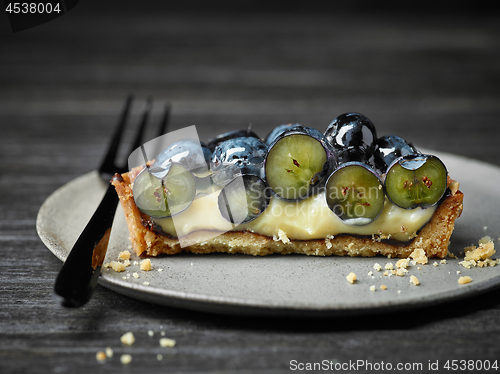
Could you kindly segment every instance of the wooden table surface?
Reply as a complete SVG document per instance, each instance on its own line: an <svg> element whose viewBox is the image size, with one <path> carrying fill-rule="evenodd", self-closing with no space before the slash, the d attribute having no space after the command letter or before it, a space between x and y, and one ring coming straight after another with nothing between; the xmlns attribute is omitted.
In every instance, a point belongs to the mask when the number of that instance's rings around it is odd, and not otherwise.
<svg viewBox="0 0 500 374"><path fill-rule="evenodd" d="M151 305L115 293L101 286L86 307L66 310L55 301L52 289L61 263L47 249L36 234L35 221L40 206L55 189L98 166L126 94L133 93L137 99L132 116L137 119L147 96L155 98L153 120L159 119L164 102L173 104L171 130L195 124L202 140L221 132L251 124L263 137L273 126L294 121L323 130L337 115L349 111L362 112L374 122L380 135L395 133L426 147L470 157L500 166L500 16L493 8L483 12L416 12L406 11L370 13L352 9L286 13L281 12L193 13L135 7L131 1L121 10L103 9L83 1L69 13L49 23L13 35L4 16L0 23L0 258L0 373L48 372L241 373L286 373L294 370L290 361L307 362L366 360L372 363L423 363L426 370L429 362L455 359L500 359L500 289L443 305L395 313L326 319L244 317L206 313ZM160 348L157 341L161 332L178 342L173 349ZM119 337L129 330L137 336L135 345L123 347ZM115 354L104 363L97 363L96 353L110 346ZM126 366L119 362L122 353L131 353L133 361ZM490 228L497 245L500 228Z"/></svg>

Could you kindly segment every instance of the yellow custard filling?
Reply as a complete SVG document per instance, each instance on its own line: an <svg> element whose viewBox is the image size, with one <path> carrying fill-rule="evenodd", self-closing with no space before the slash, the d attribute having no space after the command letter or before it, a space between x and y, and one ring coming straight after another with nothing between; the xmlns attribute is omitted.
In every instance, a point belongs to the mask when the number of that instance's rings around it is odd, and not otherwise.
<svg viewBox="0 0 500 374"><path fill-rule="evenodd" d="M231 231L248 231L271 237L279 237L285 234L290 239L302 240L323 239L341 234L364 235L385 239L393 239L403 242L411 240L416 234L431 218L438 205L425 209L420 208L410 209L403 209L393 204L386 198L383 210L378 218L366 225L361 226L347 225L330 210L326 204L324 192L298 202L290 202L274 197L265 211L258 217L252 221L244 224L234 225L224 219L219 212L217 200L219 192L197 198L192 203L186 210L172 217L157 219L153 219L162 229L167 234L179 237L201 230L224 232Z"/></svg>

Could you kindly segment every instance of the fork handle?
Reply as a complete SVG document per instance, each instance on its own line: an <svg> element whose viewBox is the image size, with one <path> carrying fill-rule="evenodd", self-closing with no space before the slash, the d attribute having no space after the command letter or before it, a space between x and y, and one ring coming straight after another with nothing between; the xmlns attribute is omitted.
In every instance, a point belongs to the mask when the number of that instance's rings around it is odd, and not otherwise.
<svg viewBox="0 0 500 374"><path fill-rule="evenodd" d="M109 184L105 194L98 207L73 247L67 258L63 264L56 280L54 290L56 295L60 296L62 305L66 307L79 307L85 304L90 298L95 288L106 253L108 245L110 233L119 199L113 185Z"/></svg>

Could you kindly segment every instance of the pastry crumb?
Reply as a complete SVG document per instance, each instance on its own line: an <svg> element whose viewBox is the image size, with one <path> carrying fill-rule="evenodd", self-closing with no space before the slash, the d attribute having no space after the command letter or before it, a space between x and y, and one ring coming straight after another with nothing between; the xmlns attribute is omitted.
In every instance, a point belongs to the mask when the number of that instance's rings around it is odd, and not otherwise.
<svg viewBox="0 0 500 374"><path fill-rule="evenodd" d="M473 261L485 260L492 257L496 252L494 248L494 244L490 237L489 236L481 238L479 242L479 247L474 246L466 247L465 250L465 261L475 260Z"/></svg>
<svg viewBox="0 0 500 374"><path fill-rule="evenodd" d="M416 286L418 286L420 283L417 277L413 275L411 275L410 278L410 283Z"/></svg>
<svg viewBox="0 0 500 374"><path fill-rule="evenodd" d="M427 264L428 262L428 258L424 250L420 248L416 248L410 255L410 257L416 261L416 263L423 264Z"/></svg>
<svg viewBox="0 0 500 374"><path fill-rule="evenodd" d="M408 266L410 260L408 259L401 259L396 262L396 266L397 268L401 268L406 269Z"/></svg>
<svg viewBox="0 0 500 374"><path fill-rule="evenodd" d="M373 267L376 271L381 271L382 268L380 264L376 263L375 263Z"/></svg>
<svg viewBox="0 0 500 374"><path fill-rule="evenodd" d="M150 259L146 259L140 262L140 270L145 271L149 271L153 268L152 267Z"/></svg>
<svg viewBox="0 0 500 374"><path fill-rule="evenodd" d="M385 269L389 270L393 270L394 268L392 263L388 263L385 265Z"/></svg>
<svg viewBox="0 0 500 374"><path fill-rule="evenodd" d="M105 353L108 358L112 358L114 353L112 349L109 347L108 346L105 350Z"/></svg>
<svg viewBox="0 0 500 374"><path fill-rule="evenodd" d="M120 359L121 363L127 365L125 364L130 364L130 363L132 360L132 356L129 354L124 354L122 355L121 355Z"/></svg>
<svg viewBox="0 0 500 374"><path fill-rule="evenodd" d="M121 342L126 345L130 345L134 344L135 340L134 334L131 332L127 332L120 338Z"/></svg>
<svg viewBox="0 0 500 374"><path fill-rule="evenodd" d="M117 272L121 272L125 271L125 265L123 263L116 261L112 261L110 264L111 268L115 271Z"/></svg>
<svg viewBox="0 0 500 374"><path fill-rule="evenodd" d="M332 235L327 235L325 239L325 244L327 248L328 249L332 248L331 240L335 237Z"/></svg>
<svg viewBox="0 0 500 374"><path fill-rule="evenodd" d="M159 341L161 347L174 347L176 345L176 341L173 339L165 338L161 338Z"/></svg>
<svg viewBox="0 0 500 374"><path fill-rule="evenodd" d="M472 278L469 276L463 276L459 278L458 281L459 284L466 284L472 282Z"/></svg>
<svg viewBox="0 0 500 374"><path fill-rule="evenodd" d="M139 274L136 272L135 272L132 274L134 278L138 279L139 278Z"/></svg>
<svg viewBox="0 0 500 374"><path fill-rule="evenodd" d="M119 253L118 259L121 260L130 260L131 254L128 250L124 251L123 251Z"/></svg>
<svg viewBox="0 0 500 374"><path fill-rule="evenodd" d="M396 275L401 277L405 275L405 274L409 271L404 268L398 268L395 273Z"/></svg>
<svg viewBox="0 0 500 374"><path fill-rule="evenodd" d="M472 245L465 248L465 257L463 261L459 262L459 264L466 268L478 267L495 266L500 263L500 259L495 259L497 260L491 258L496 252L494 248L494 243L490 236L485 236L479 240L478 247Z"/></svg>
<svg viewBox="0 0 500 374"><path fill-rule="evenodd" d="M352 272L350 273L346 276L347 281L352 284L354 284L356 280L356 276L355 273Z"/></svg>
<svg viewBox="0 0 500 374"><path fill-rule="evenodd" d="M382 284L380 287L381 290L387 290L387 286L386 286Z"/></svg>
<svg viewBox="0 0 500 374"><path fill-rule="evenodd" d="M150 285L150 283L146 281L147 282L143 282L143 285L148 286Z"/></svg>
<svg viewBox="0 0 500 374"><path fill-rule="evenodd" d="M278 232L278 236L276 241L281 241L285 244L291 244L291 242L287 235L283 230L279 229Z"/></svg>
<svg viewBox="0 0 500 374"><path fill-rule="evenodd" d="M447 263L446 260L447 259L443 259L439 262L442 264L446 264Z"/></svg>
<svg viewBox="0 0 500 374"><path fill-rule="evenodd" d="M105 361L107 357L105 352L101 351L100 351L96 353L96 360L99 362L103 362Z"/></svg>
<svg viewBox="0 0 500 374"><path fill-rule="evenodd" d="M376 289L375 285L371 285L369 289L370 289L371 292L375 292L376 290Z"/></svg>
<svg viewBox="0 0 500 374"><path fill-rule="evenodd" d="M452 195L454 196L458 191L460 186L459 182L456 181L449 178L448 182L448 186L450 190Z"/></svg>
<svg viewBox="0 0 500 374"><path fill-rule="evenodd" d="M163 355L161 354L157 354L156 358L157 358L158 361L161 361L163 359Z"/></svg>

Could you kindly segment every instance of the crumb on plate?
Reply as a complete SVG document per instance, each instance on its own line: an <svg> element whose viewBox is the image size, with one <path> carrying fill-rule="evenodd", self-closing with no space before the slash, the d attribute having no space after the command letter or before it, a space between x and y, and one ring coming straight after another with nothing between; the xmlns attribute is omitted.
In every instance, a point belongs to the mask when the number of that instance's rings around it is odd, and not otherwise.
<svg viewBox="0 0 500 374"><path fill-rule="evenodd" d="M423 264L427 264L428 262L428 258L426 255L425 251L421 248L416 248L410 255L411 258L415 260L416 263Z"/></svg>
<svg viewBox="0 0 500 374"><path fill-rule="evenodd" d="M420 283L417 277L413 275L411 275L410 278L410 283L416 286L418 286Z"/></svg>
<svg viewBox="0 0 500 374"><path fill-rule="evenodd" d="M119 253L118 259L121 260L130 260L131 253L129 252L131 251L125 250L127 251L123 251Z"/></svg>
<svg viewBox="0 0 500 374"><path fill-rule="evenodd" d="M469 276L463 276L459 278L458 281L459 284L466 284L472 282L472 278Z"/></svg>
<svg viewBox="0 0 500 374"><path fill-rule="evenodd" d="M352 284L356 281L356 277L355 273L352 272L350 273L346 276L347 281Z"/></svg>
<svg viewBox="0 0 500 374"><path fill-rule="evenodd" d="M145 271L149 271L153 268L152 267L150 259L146 259L140 262L140 270Z"/></svg>

